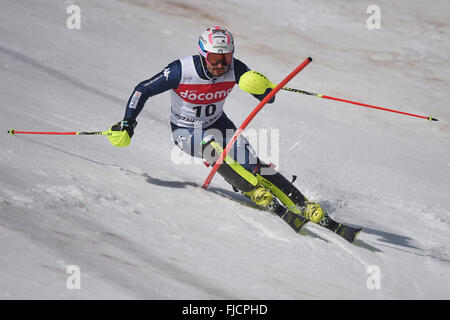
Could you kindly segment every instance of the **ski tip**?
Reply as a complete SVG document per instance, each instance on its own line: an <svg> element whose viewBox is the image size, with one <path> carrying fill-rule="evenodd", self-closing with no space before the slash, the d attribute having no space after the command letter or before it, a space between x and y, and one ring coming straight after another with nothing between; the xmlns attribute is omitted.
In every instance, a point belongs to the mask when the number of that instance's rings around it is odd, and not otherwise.
<svg viewBox="0 0 450 320"><path fill-rule="evenodd" d="M12 129L8 131L8 134L13 135L15 134L15 130L13 129Z"/></svg>
<svg viewBox="0 0 450 320"><path fill-rule="evenodd" d="M439 120L430 116L429 118L428 116L428 120L431 121L437 121Z"/></svg>
<svg viewBox="0 0 450 320"><path fill-rule="evenodd" d="M308 57L308 59L311 63L313 59L310 57Z"/></svg>

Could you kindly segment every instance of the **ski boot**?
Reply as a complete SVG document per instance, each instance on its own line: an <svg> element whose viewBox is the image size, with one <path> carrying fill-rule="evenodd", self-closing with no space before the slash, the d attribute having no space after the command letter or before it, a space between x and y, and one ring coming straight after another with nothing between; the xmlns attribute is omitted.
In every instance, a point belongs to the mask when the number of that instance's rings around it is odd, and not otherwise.
<svg viewBox="0 0 450 320"><path fill-rule="evenodd" d="M252 190L248 192L243 192L243 194L247 195L255 204L262 207L266 207L271 203L274 198L273 194L267 189L262 186L258 186Z"/></svg>
<svg viewBox="0 0 450 320"><path fill-rule="evenodd" d="M323 210L320 205L310 201L306 201L308 202L305 202L305 206L301 209L301 214L306 218L311 221L315 223L320 223L325 216L325 214Z"/></svg>

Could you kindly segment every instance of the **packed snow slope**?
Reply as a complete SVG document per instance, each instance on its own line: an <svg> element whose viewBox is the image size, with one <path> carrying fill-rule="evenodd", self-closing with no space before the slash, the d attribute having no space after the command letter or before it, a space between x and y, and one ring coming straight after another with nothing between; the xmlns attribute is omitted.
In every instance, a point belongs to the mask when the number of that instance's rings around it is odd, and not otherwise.
<svg viewBox="0 0 450 320"><path fill-rule="evenodd" d="M4 0L0 2L0 148L0 299L30 298L35 299L339 299L438 299L450 297L450 103L450 3L446 1L377 1L381 14L381 29L369 30L366 26L368 2L360 1L155 1L133 0L97 1ZM320 203L336 220L365 228L354 246L316 225L307 225L303 235L296 234L280 218L252 207L217 175L207 192L200 187L210 170L200 163L189 163L174 150L169 127L170 100L168 92L150 99L138 119L138 126L129 148L115 148L103 136L55 136L7 135L9 129L32 131L81 131L104 130L123 117L126 102L136 84L154 75L175 59L196 53L197 37L207 25L225 25L235 35L236 57L277 83L309 55L315 60L288 84L292 87L438 118L439 123L288 92L279 92L275 104L266 106L249 126L249 133L258 132L275 146L279 143L279 155L268 152L268 161L273 160L284 175L297 174L296 186L310 199ZM256 105L258 101L235 86L224 108L238 126ZM66 8L73 3L81 7L81 30L68 30ZM80 289L67 288L69 265L81 268Z"/></svg>

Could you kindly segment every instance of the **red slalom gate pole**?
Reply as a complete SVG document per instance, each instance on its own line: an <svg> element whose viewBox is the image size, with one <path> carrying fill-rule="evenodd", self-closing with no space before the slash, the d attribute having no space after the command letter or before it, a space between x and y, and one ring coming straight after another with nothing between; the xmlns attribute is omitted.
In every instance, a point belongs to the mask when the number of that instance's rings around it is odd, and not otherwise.
<svg viewBox="0 0 450 320"><path fill-rule="evenodd" d="M245 129L250 122L256 115L275 94L280 90L294 77L305 67L313 60L310 56L296 68L281 82L261 101L244 121L235 133L221 154L212 169L205 181L202 188L207 189L213 177L222 163L227 154L239 136Z"/></svg>

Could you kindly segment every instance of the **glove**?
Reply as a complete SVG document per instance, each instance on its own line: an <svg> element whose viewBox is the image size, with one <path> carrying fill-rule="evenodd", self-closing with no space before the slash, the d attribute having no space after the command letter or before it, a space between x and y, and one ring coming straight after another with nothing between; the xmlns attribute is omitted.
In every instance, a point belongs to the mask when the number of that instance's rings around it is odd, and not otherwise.
<svg viewBox="0 0 450 320"><path fill-rule="evenodd" d="M254 97L261 101L274 89L268 88L267 88L265 92L263 94L259 95L253 94ZM275 101L275 94L267 103L271 104L272 103Z"/></svg>
<svg viewBox="0 0 450 320"><path fill-rule="evenodd" d="M134 133L134 129L138 123L132 119L125 119L119 122L118 122L111 126L107 133L107 136L111 143L112 144L117 147L125 147L129 145L131 141L131 137L132 137Z"/></svg>

